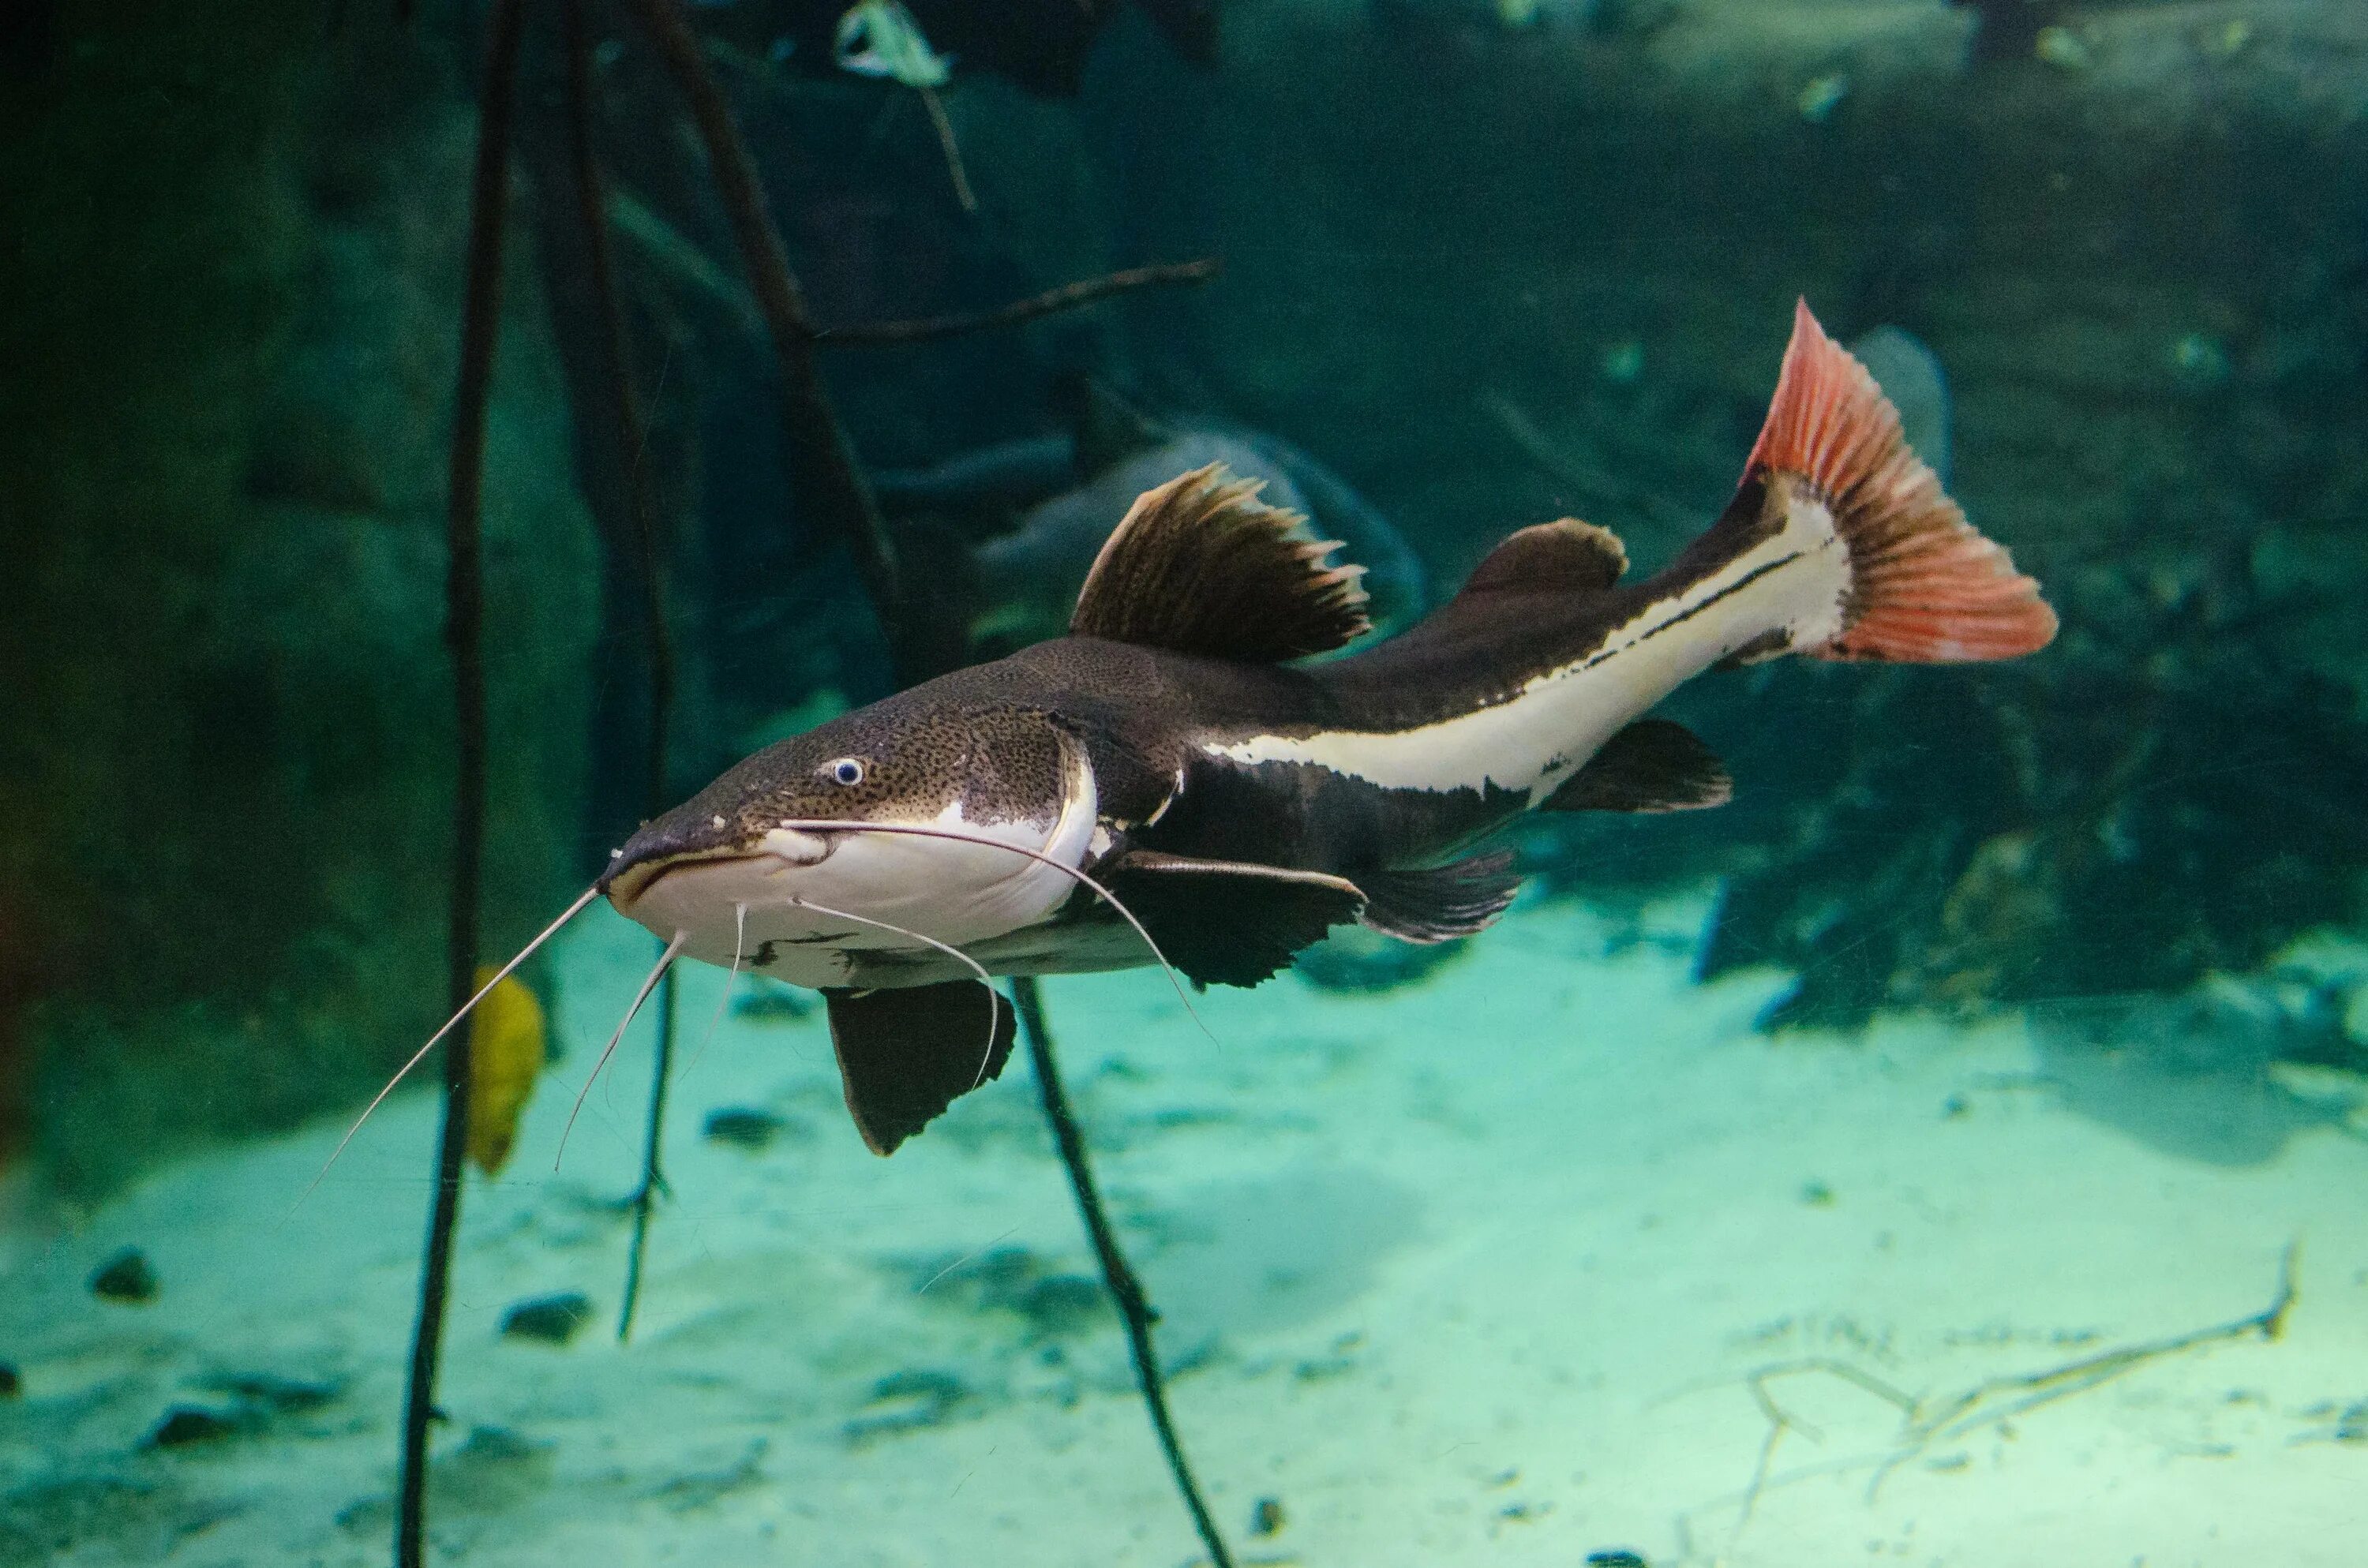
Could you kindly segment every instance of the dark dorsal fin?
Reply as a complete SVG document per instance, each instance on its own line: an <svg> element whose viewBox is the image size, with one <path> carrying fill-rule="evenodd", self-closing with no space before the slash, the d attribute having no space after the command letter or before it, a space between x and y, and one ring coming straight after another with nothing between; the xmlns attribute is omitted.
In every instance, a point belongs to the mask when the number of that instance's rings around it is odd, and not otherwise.
<svg viewBox="0 0 2368 1568"><path fill-rule="evenodd" d="M1607 528L1568 517L1520 529L1504 540L1474 570L1458 597L1502 591L1569 593L1603 591L1612 586L1627 567L1626 551L1618 537Z"/></svg>
<svg viewBox="0 0 2368 1568"><path fill-rule="evenodd" d="M1706 744L1679 724L1665 720L1644 718L1619 731L1574 775L1540 806L1542 810L1657 812L1707 808L1725 804L1733 795L1733 780L1725 766Z"/></svg>
<svg viewBox="0 0 2368 1568"><path fill-rule="evenodd" d="M1510 903L1520 889L1520 877L1509 870L1513 858L1509 850L1466 858L1438 868L1360 874L1370 897L1361 920L1367 926L1409 942L1434 944L1474 934L1492 924Z"/></svg>
<svg viewBox="0 0 2368 1568"><path fill-rule="evenodd" d="M1110 887L1134 914L1178 970L1197 983L1254 986L1284 967L1298 951L1320 939L1331 926L1356 921L1366 905L1366 895L1350 881L1323 873L1131 850L1120 855L1103 875Z"/></svg>
<svg viewBox="0 0 2368 1568"><path fill-rule="evenodd" d="M1008 1058L1015 1034L1014 1008L1001 994L969 979L918 986L867 991L831 990L825 993L831 1031L841 1070L846 1102L868 1147L883 1157L946 1109L952 1100L998 1075Z"/></svg>
<svg viewBox="0 0 2368 1568"><path fill-rule="evenodd" d="M1243 662L1276 662L1336 650L1370 629L1365 596L1357 581L1363 568L1325 562L1338 543L1308 540L1297 531L1304 518L1256 500L1258 483L1236 480L1220 464L1212 464L1143 493L1105 543L1087 579L1069 626L1073 633Z"/></svg>

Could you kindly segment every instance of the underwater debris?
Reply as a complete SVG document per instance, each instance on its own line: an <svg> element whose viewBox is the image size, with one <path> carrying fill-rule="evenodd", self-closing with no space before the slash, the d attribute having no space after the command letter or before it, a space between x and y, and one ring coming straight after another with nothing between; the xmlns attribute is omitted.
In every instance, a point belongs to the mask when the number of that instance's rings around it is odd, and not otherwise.
<svg viewBox="0 0 2368 1568"><path fill-rule="evenodd" d="M791 1125L786 1119L773 1112L749 1108L723 1108L709 1113L701 1131L707 1140L754 1152L768 1148Z"/></svg>
<svg viewBox="0 0 2368 1568"><path fill-rule="evenodd" d="M966 213L978 208L951 127L937 91L951 80L952 59L933 51L909 10L898 0L861 0L842 16L834 39L834 58L840 68L855 74L889 79L916 91L935 128L958 199Z"/></svg>
<svg viewBox="0 0 2368 1568"><path fill-rule="evenodd" d="M1258 1498L1253 1505L1249 1514L1248 1533L1254 1537L1269 1538L1280 1533L1286 1524L1285 1511L1281 1499L1271 1496Z"/></svg>
<svg viewBox="0 0 2368 1568"><path fill-rule="evenodd" d="M128 1303L144 1303L155 1299L161 1287L156 1275L142 1250L129 1246L112 1256L92 1274L88 1283L91 1292L101 1299Z"/></svg>
<svg viewBox="0 0 2368 1568"><path fill-rule="evenodd" d="M467 1128L467 1158L483 1175L497 1175L507 1161L514 1143L518 1123L547 1058L547 1020L542 1006L533 992L513 973L495 982L497 968L486 964L476 971L476 988L486 991L472 1017L470 1056L471 1078Z"/></svg>
<svg viewBox="0 0 2368 1568"><path fill-rule="evenodd" d="M894 1267L909 1272L916 1281L916 1292L978 1312L1008 1312L1025 1322L1030 1343L1074 1336L1100 1325L1112 1302L1102 1283L1088 1277L1054 1270L1048 1261L1023 1246L999 1246L943 1263L935 1258L900 1262Z"/></svg>
<svg viewBox="0 0 2368 1568"><path fill-rule="evenodd" d="M532 1299L514 1304L504 1313L499 1332L504 1336L558 1346L566 1345L591 1318L591 1303L582 1292L565 1292Z"/></svg>
<svg viewBox="0 0 2368 1568"><path fill-rule="evenodd" d="M967 1383L954 1373L937 1369L907 1369L882 1377L873 1386L863 1414L846 1422L842 1429L846 1442L859 1447L876 1439L940 1426L973 1396Z"/></svg>
<svg viewBox="0 0 2368 1568"><path fill-rule="evenodd" d="M1647 1560L1634 1551L1623 1548L1591 1551L1584 1560L1587 1568L1651 1568Z"/></svg>
<svg viewBox="0 0 2368 1568"><path fill-rule="evenodd" d="M1824 1356L1805 1357L1756 1368L1740 1379L1768 1425L1749 1482L1739 1492L1689 1510L1685 1517L1730 1505L1737 1509L1726 1548L1731 1554L1763 1495L1784 1485L1849 1468L1869 1469L1868 1496L1874 1496L1894 1470L1927 1456L1931 1448L1987 1427L2003 1429L2032 1411L2101 1386L2151 1362L2242 1338L2277 1342L2297 1299L2296 1271L2301 1250L2297 1240L2281 1254L2275 1293L2265 1309L2237 1319L2152 1340L2109 1348L2034 1371L1997 1376L1944 1394L1912 1395L1849 1361ZM1779 1474L1771 1466L1785 1434L1797 1432L1814 1441L1823 1440L1816 1429L1788 1413L1770 1390L1778 1379L1808 1375L1837 1379L1896 1409L1900 1417L1887 1448L1850 1460L1810 1463Z"/></svg>
<svg viewBox="0 0 2368 1568"><path fill-rule="evenodd" d="M212 1442L257 1430L260 1422L245 1412L222 1413L201 1406L182 1404L172 1407L143 1440L143 1447L158 1449L180 1448Z"/></svg>
<svg viewBox="0 0 2368 1568"><path fill-rule="evenodd" d="M23 1389L22 1376L16 1365L11 1361L0 1360L0 1398L13 1398L21 1395Z"/></svg>
<svg viewBox="0 0 2368 1568"><path fill-rule="evenodd" d="M834 39L834 57L839 68L859 74L884 78L916 89L941 87L951 79L952 58L934 51L911 12L898 0L861 0L842 15Z"/></svg>
<svg viewBox="0 0 2368 1568"><path fill-rule="evenodd" d="M342 1380L314 1381L283 1377L269 1373L238 1373L220 1375L204 1380L201 1387L231 1396L244 1405L273 1415L299 1414L319 1409L341 1396L346 1387Z"/></svg>
<svg viewBox="0 0 2368 1568"><path fill-rule="evenodd" d="M735 1461L723 1469L680 1475L658 1486L654 1494L673 1513L689 1513L704 1508L732 1494L759 1483L765 1480L761 1464L769 1449L769 1439L760 1437L752 1439Z"/></svg>

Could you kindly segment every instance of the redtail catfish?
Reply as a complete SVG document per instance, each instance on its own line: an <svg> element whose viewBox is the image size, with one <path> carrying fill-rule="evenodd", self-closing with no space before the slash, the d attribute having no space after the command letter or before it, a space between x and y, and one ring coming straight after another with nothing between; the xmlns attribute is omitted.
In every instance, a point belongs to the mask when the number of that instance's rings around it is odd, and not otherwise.
<svg viewBox="0 0 2368 1568"><path fill-rule="evenodd" d="M1191 472L1144 494L1101 548L1064 636L914 687L751 756L618 849L596 891L681 953L823 991L855 1122L883 1154L1003 1065L1012 1039L1012 1012L986 977L1108 970L1163 961L1195 982L1254 986L1334 926L1356 922L1412 942L1436 942L1482 930L1514 896L1508 857L1474 847L1523 811L1673 811L1720 804L1732 785L1706 744L1648 710L1695 674L1782 656L1932 663L2009 659L2046 645L2057 624L2036 585L1969 523L1903 438L1895 408L1802 306L1768 416L1733 499L1712 526L1656 574L1626 583L1624 547L1608 530L1569 518L1517 531L1484 561L1452 600L1395 637L1349 656L1314 662L1367 627L1358 572L1218 468Z"/></svg>

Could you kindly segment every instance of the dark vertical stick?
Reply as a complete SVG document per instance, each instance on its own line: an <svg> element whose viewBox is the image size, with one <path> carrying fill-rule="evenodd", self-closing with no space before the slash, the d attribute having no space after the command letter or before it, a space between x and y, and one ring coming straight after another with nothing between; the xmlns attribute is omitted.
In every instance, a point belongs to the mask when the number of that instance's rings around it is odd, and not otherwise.
<svg viewBox="0 0 2368 1568"><path fill-rule="evenodd" d="M666 1106L677 1022L676 966L669 966L662 978L658 998L658 1032L645 1133L643 1164L640 1183L627 1204L632 1216L632 1232L616 1335L620 1344L629 1339L638 1305L650 1222L657 1196L667 1189L661 1165L662 1127Z"/></svg>
<svg viewBox="0 0 2368 1568"><path fill-rule="evenodd" d="M508 190L509 146L522 22L522 0L496 0L487 24L487 53L472 199L464 317L449 472L447 624L455 683L457 752L453 824L451 902L448 935L448 1002L456 1013L474 992L487 743L482 630L481 494L488 393L496 336ZM422 1562L427 1437L434 1402L467 1134L472 1061L468 1034L462 1030L445 1047L443 1113L437 1153L436 1177L405 1393L395 1546L397 1568L418 1568Z"/></svg>
<svg viewBox="0 0 2368 1568"><path fill-rule="evenodd" d="M636 526L647 638L649 702L645 782L645 814L655 817L668 805L667 763L676 668L666 606L663 543L656 505L647 480L645 425L634 384L629 335L617 282L607 215L605 185L594 149L590 45L582 0L569 0L565 7L566 88L571 163L588 270L599 312L620 464ZM666 969L656 998L658 1030L641 1182L629 1202L633 1226L617 1330L620 1342L629 1338L638 1303L648 1232L655 1202L665 1186L661 1165L663 1119L677 1020L676 967Z"/></svg>
<svg viewBox="0 0 2368 1568"><path fill-rule="evenodd" d="M785 447L803 500L844 539L882 623L900 680L909 683L940 672L920 667L925 628L916 624L886 525L822 381L815 355L817 334L763 192L757 170L700 43L673 0L626 0L655 43L697 125L752 289L771 338L782 381Z"/></svg>
<svg viewBox="0 0 2368 1568"><path fill-rule="evenodd" d="M1232 1559L1201 1496L1170 1418L1151 1333L1157 1317L1120 1246L1106 1216L1094 1182L1084 1141L1069 1108L1055 1064L1037 981L1023 975L1013 982L1015 1001L1045 1111L1106 1282L1121 1311L1138 1381L1156 1433L1181 1495L1215 1568L1232 1568Z"/></svg>

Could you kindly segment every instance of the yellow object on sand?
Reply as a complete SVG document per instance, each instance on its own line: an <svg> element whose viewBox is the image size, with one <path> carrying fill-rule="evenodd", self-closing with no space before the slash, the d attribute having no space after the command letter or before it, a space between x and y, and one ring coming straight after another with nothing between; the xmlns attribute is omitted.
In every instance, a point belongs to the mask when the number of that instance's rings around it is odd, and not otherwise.
<svg viewBox="0 0 2368 1568"><path fill-rule="evenodd" d="M518 1120L546 1058L546 1020L543 1009L534 992L514 975L502 979L475 1008L471 1026L471 1091L466 1153L469 1161L488 1176L497 1174L510 1155ZM489 965L479 970L477 983L482 988L496 971Z"/></svg>

